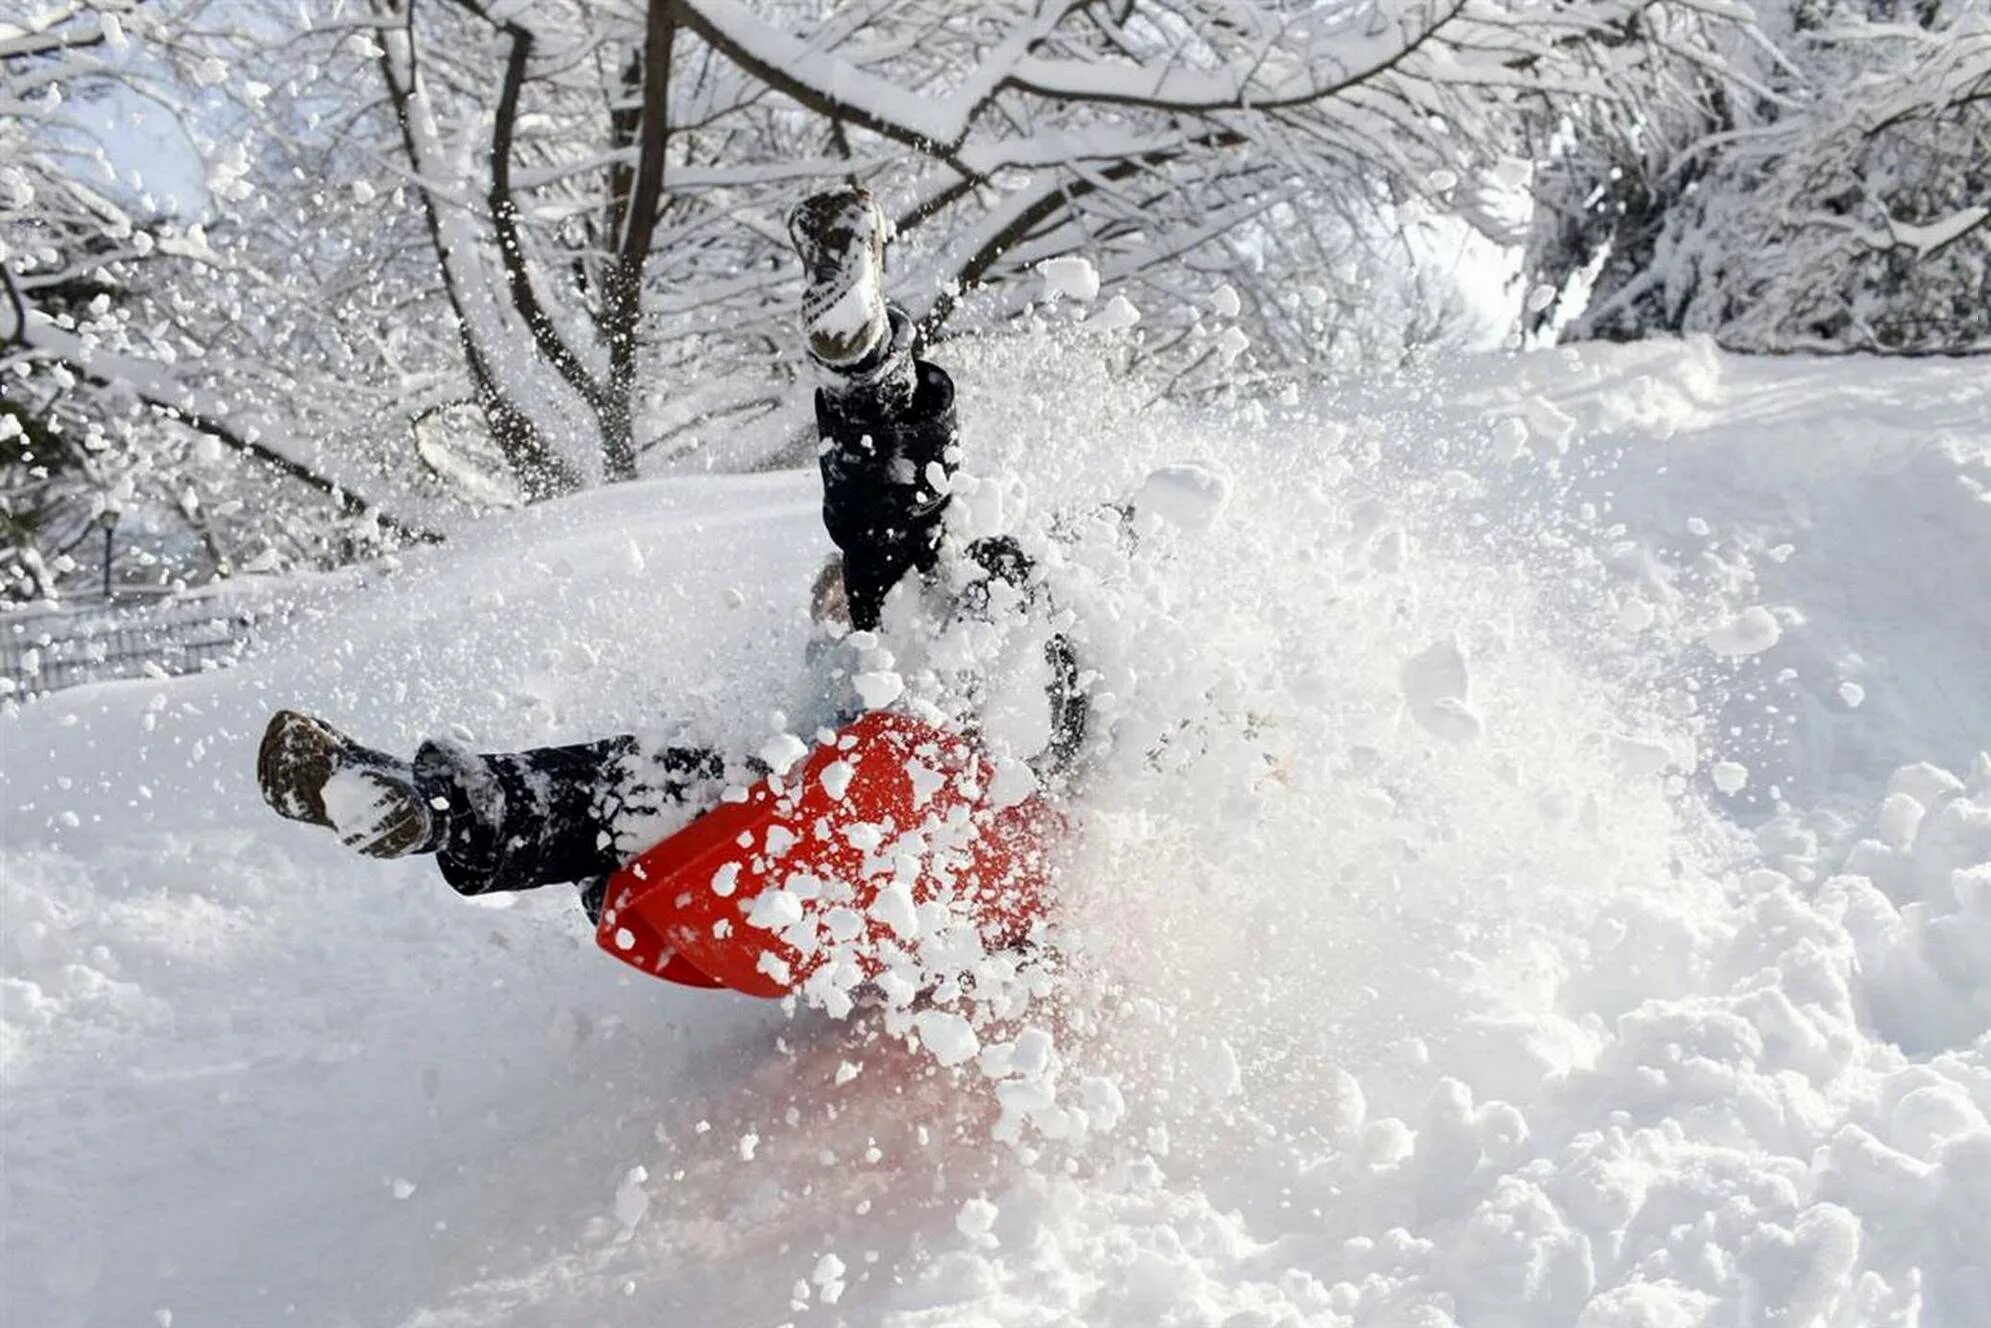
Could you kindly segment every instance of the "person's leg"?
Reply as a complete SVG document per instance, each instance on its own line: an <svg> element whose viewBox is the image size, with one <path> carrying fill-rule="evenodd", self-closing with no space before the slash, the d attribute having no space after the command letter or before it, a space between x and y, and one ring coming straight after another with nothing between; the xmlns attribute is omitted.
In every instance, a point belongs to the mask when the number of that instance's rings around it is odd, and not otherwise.
<svg viewBox="0 0 1991 1328"><path fill-rule="evenodd" d="M959 458L954 386L944 370L915 356L914 330L906 314L886 303L883 293L883 253L890 227L867 190L857 186L817 195L800 204L788 218L792 237L809 275L801 308L811 356L823 371L815 398L825 527L841 551L844 601L852 627L875 629L886 596L909 571L930 572L938 556L949 486ZM1090 710L1085 680L1069 637L1058 632L1046 644L1053 737L1037 765L1046 783L1062 783L1077 762L1087 731ZM1013 538L980 539L966 551L988 579L1008 582L1034 600L1040 595L1033 562ZM986 608L971 584L963 608L972 614Z"/></svg>
<svg viewBox="0 0 1991 1328"><path fill-rule="evenodd" d="M464 895L521 890L552 883L583 882L619 869L626 855L616 830L623 818L652 815L666 805L695 802L723 777L722 761L710 750L686 747L645 748L633 737L623 736L590 743L507 754L475 754L431 741L418 750L413 766L418 784L446 797L448 830L437 850L438 864L447 883Z"/></svg>
<svg viewBox="0 0 1991 1328"><path fill-rule="evenodd" d="M845 590L853 625L863 630L876 627L886 595L909 571L931 572L937 556L948 498L945 487L957 464L953 383L938 366L912 359L909 348L903 352L915 374L915 390L903 400L861 386L844 392L825 385L816 394L817 423L824 445L818 457L824 485L823 524L843 555ZM895 321L905 316L893 309Z"/></svg>
<svg viewBox="0 0 1991 1328"><path fill-rule="evenodd" d="M259 780L269 805L288 818L330 827L355 850L382 858L434 852L446 881L461 894L473 895L592 880L622 865L615 826L626 817L651 815L669 805L696 802L715 789L724 772L717 754L695 747L646 748L631 736L509 754L475 754L450 744L424 742L411 763L362 746L318 719L285 710L272 719L257 763Z"/></svg>
<svg viewBox="0 0 1991 1328"><path fill-rule="evenodd" d="M953 384L943 370L914 356L914 330L908 316L884 302L881 258L890 227L867 191L852 187L811 197L790 214L791 235L809 273L802 314L812 357L824 372L814 400L821 446L824 526L843 554L844 589L853 627L875 628L886 594L910 571L930 571L937 557L947 496L946 481L957 463Z"/></svg>

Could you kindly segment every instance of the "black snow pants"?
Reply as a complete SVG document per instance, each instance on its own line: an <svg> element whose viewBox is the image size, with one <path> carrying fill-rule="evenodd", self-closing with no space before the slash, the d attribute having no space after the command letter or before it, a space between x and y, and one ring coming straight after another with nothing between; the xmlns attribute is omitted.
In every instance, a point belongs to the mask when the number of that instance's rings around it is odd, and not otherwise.
<svg viewBox="0 0 1991 1328"><path fill-rule="evenodd" d="M460 894L475 895L566 882L580 882L591 917L598 912L601 887L627 853L613 829L623 818L716 799L725 772L721 755L701 748L644 749L632 735L593 742L507 754L476 754L436 742L422 745L415 762L418 783L430 797L447 800L447 831L437 856L444 877ZM945 371L918 360L912 395L874 391L859 383L816 393L825 527L842 554L846 599L854 628L875 629L888 592L910 571L929 572L936 564L947 497L945 478L956 468L954 386ZM1001 539L970 552L993 574L1012 579L1027 575L1028 563L1012 540ZM1067 651L1052 662L1063 685L1076 697L1076 670ZM1067 726L1079 722L1083 708L1065 716Z"/></svg>

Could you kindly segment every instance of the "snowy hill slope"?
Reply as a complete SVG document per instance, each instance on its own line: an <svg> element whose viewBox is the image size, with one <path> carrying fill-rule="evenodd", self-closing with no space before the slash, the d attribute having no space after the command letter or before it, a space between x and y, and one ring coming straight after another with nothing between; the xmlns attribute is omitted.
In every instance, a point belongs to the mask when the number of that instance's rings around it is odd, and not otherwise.
<svg viewBox="0 0 1991 1328"><path fill-rule="evenodd" d="M1136 491L1155 465L1192 459L1229 478L1213 521L1160 526L1131 560L1051 550L1120 742L1083 804L1084 837L1062 880L1062 977L1018 1019L982 1022L987 1057L950 1070L880 1026L628 978L595 952L566 891L476 905L453 898L425 864L365 864L262 809L249 779L254 736L275 705L311 707L388 746L446 729L493 748L670 721L731 745L757 744L792 703L809 576L824 548L807 475L659 480L506 516L345 592L301 593L286 631L232 673L81 689L9 711L3 725L5 1320L27 1324L877 1324L1968 1325L1991 1318L1991 760L1991 392L1979 363L1745 362L1687 342L1467 362L1432 380L1182 415L1098 378L1103 350L1039 336L956 350L975 490L963 519L1041 537L1058 512Z"/></svg>

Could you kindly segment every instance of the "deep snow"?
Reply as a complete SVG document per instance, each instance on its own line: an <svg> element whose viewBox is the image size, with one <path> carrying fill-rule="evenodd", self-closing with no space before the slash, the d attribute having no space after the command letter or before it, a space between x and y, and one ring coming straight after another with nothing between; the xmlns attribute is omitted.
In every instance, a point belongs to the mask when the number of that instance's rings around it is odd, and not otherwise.
<svg viewBox="0 0 1991 1328"><path fill-rule="evenodd" d="M254 739L271 708L301 705L401 749L432 731L497 748L663 721L753 751L792 713L820 535L809 475L662 479L500 517L349 588L299 589L285 625L232 672L84 688L11 708L3 722L5 1321L24 1324L1045 1324L1709 1325L1991 1323L1991 829L1991 396L1981 364L1742 360L1679 341L1468 360L1430 378L1180 413L1104 371L1117 346L1052 332L953 349L976 486L962 520L1040 542L1078 620L1116 745L1082 804L1083 836L1062 877L1060 967L1014 1018L962 999L894 1038L877 1013L848 1018L646 983L597 954L569 892L465 904L422 863L367 863L263 810L249 779ZM1053 520L1132 493L1152 515L1141 548L1041 542Z"/></svg>

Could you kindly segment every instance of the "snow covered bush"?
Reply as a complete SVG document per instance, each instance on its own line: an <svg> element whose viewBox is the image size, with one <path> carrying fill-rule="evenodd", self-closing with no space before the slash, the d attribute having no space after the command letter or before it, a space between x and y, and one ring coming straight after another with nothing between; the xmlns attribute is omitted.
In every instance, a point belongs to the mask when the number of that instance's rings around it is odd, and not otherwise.
<svg viewBox="0 0 1991 1328"><path fill-rule="evenodd" d="M381 524L371 506L289 444L288 420L262 406L286 401L282 367L269 364L258 324L268 307L256 297L270 274L229 256L225 205L246 195L247 154L212 141L211 85L228 76L196 3L138 5L102 0L0 21L0 513L0 600L49 598L70 590L161 587L248 567L344 559L377 546ZM141 141L162 128L180 146L141 157L105 150L123 137ZM184 195L205 194L205 215Z"/></svg>
<svg viewBox="0 0 1991 1328"><path fill-rule="evenodd" d="M1681 60L1674 74L1694 95L1627 117L1615 103L1589 102L1578 119L1556 119L1545 148L1540 215L1529 258L1538 279L1555 288L1591 282L1589 299L1566 329L1569 336L1626 339L1657 332L1708 332L1737 349L1953 352L1991 346L1991 25L1981 4L1944 0L1917 3L1798 0L1758 10L1768 45L1736 53L1725 75Z"/></svg>

